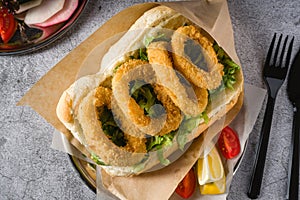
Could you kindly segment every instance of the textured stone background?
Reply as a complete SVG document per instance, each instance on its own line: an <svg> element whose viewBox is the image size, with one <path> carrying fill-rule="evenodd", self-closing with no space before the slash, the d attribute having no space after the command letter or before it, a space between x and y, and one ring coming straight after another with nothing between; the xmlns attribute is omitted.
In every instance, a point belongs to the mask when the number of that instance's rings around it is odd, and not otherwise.
<svg viewBox="0 0 300 200"><path fill-rule="evenodd" d="M73 168L66 154L50 148L53 129L47 122L28 107L16 107L15 105L22 96L45 74L68 53L90 35L108 19L121 10L136 3L147 2L142 0L128 1L116 0L112 1L104 0L92 0L75 26L61 38L52 44L36 52L20 56L10 56L0 57L0 187L0 200L17 199L37 199L41 200L62 199L95 199L95 194L87 187ZM299 49L300 41L300 0L294 0L229 0L228 2L235 34L235 38L238 54L242 63L246 82L259 87L266 87L263 83L261 71L265 56L274 31L295 36L295 49ZM286 84L284 84L278 95L266 164L261 195L261 199L284 199L287 180L287 168L289 148L291 144L292 108L286 97ZM233 181L228 200L234 200L247 199L246 193L248 186L263 116L262 111L250 136L249 143L244 159Z"/></svg>

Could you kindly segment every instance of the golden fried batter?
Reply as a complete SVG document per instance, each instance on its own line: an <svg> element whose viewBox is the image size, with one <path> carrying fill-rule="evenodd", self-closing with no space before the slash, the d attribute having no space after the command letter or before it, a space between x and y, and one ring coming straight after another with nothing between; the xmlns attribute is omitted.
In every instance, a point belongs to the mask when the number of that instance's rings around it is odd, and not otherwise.
<svg viewBox="0 0 300 200"><path fill-rule="evenodd" d="M173 68L173 64L171 58L171 57L168 51L168 45L170 45L166 42L160 41L158 42L152 42L147 49L148 59L150 64L156 64L168 67Z"/></svg>
<svg viewBox="0 0 300 200"><path fill-rule="evenodd" d="M151 120L150 117L144 115L144 110L137 104L133 98L130 98L128 106L129 108L129 113L132 118L133 122L137 124L143 126L148 126ZM118 76L122 76L127 73L131 70L137 67L148 63L145 61L134 59L132 59L122 65L115 76L115 80L118 80L122 77L118 77Z"/></svg>
<svg viewBox="0 0 300 200"><path fill-rule="evenodd" d="M180 109L175 105L165 91L165 89L163 86L156 84L155 83L154 89L157 95L158 100L162 103L164 108L165 108L167 115L167 117L165 123L163 127L158 134L159 135L164 135L171 132L171 131L176 130L179 126L182 120L182 117Z"/></svg>
<svg viewBox="0 0 300 200"><path fill-rule="evenodd" d="M208 102L208 90L195 86L193 86L194 91L197 97L199 109L201 113L206 109Z"/></svg>
<svg viewBox="0 0 300 200"><path fill-rule="evenodd" d="M143 133L154 136L157 135L163 135L168 133L178 128L181 121L181 114L180 110L172 101L168 96L168 94L164 91L162 85L161 87L157 86L154 72L152 66L148 63L143 61L137 60L131 60L121 65L113 80L113 85L114 91L122 91L122 93L117 92L116 100L120 103L119 107L125 106L125 114L126 110L130 119L132 123L136 125ZM160 100L166 112L167 113L156 118L145 115L144 110L130 95L128 91L128 85L130 81L135 80L141 79L143 80L148 78L149 79L144 81L148 84L151 84L153 88L158 100ZM131 70L144 64L148 64L149 71L148 68ZM135 72L133 73L138 76L132 76L129 72ZM169 58L164 59L169 61ZM172 65L171 61L170 63L171 67ZM123 103L127 101L129 103Z"/></svg>
<svg viewBox="0 0 300 200"><path fill-rule="evenodd" d="M151 121L150 117L144 115L144 110L137 104L133 98L129 98L128 106L128 114L130 115L132 122L138 125L145 126L149 125L150 121ZM133 69L143 65L148 64L148 62L136 59L132 59L122 64L117 71L113 79L114 83L119 82L120 82L122 78L124 78L125 75L130 77L130 75L127 75L131 72L129 71L133 70ZM124 89L122 92L125 93L127 92L125 88ZM129 84L128 82L127 85Z"/></svg>
<svg viewBox="0 0 300 200"><path fill-rule="evenodd" d="M148 116L144 115L144 109L139 106L133 98L130 98L129 105L128 103L129 110L129 114L131 117L132 122L138 125L145 126L149 125L151 121L151 118Z"/></svg>
<svg viewBox="0 0 300 200"><path fill-rule="evenodd" d="M174 61L175 68L179 70L185 77L195 85L202 88L210 90L217 88L221 84L223 73L223 65L219 63L215 52L212 46L213 44L204 36L200 32L195 26L189 25L191 26L186 26L178 28L175 32L172 37L171 43L173 52L172 53ZM203 55L205 60L207 64L208 71L199 68L193 63L192 63L191 59L186 56L185 51L185 43L188 39L192 39L201 46Z"/></svg>
<svg viewBox="0 0 300 200"><path fill-rule="evenodd" d="M96 98L94 103L95 107L101 107L106 105L110 110L111 106L111 97L112 93L111 89L100 86L96 88L95 91L94 95L95 97Z"/></svg>
<svg viewBox="0 0 300 200"><path fill-rule="evenodd" d="M130 152L141 153L145 153L147 152L146 147L146 138L137 138L127 134L125 134L125 138L127 139L127 144L124 148L128 151Z"/></svg>
<svg viewBox="0 0 300 200"><path fill-rule="evenodd" d="M158 82L162 85L164 89L164 93L168 94L169 98L173 101L175 105L179 107L185 114L189 115L194 116L198 115L204 111L208 102L208 100L205 96L207 97L207 93L206 89L203 89L196 87L197 91L190 85L183 84L173 68L172 59L168 50L168 42L154 42L150 44L147 50L149 62L152 64L158 78ZM199 98L199 96L203 96L203 98Z"/></svg>
<svg viewBox="0 0 300 200"><path fill-rule="evenodd" d="M125 147L119 147L124 149L130 152L141 153L145 153L146 151L146 147L145 142L146 144L146 138L136 137L129 135L131 134L124 133L127 142ZM99 108L97 107L107 106L108 109L111 109L111 101L112 93L111 89L100 86L97 88L96 89L94 95L95 99L94 103L95 107ZM97 115L101 115L101 109L97 109L98 112Z"/></svg>
<svg viewBox="0 0 300 200"><path fill-rule="evenodd" d="M113 76L114 81L120 81L123 77L126 74L131 70L139 66L141 66L149 63L147 62L142 60L136 59L131 59L121 65L114 76L114 78Z"/></svg>

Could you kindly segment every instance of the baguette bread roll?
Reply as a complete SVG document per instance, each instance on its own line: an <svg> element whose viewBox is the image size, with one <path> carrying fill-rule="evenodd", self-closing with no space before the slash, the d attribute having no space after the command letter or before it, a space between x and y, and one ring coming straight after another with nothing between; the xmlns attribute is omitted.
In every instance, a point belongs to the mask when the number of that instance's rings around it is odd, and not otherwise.
<svg viewBox="0 0 300 200"><path fill-rule="evenodd" d="M90 153L93 159L111 176L131 176L149 171L158 164L169 165L168 157L175 152L181 151L183 147L201 134L233 108L237 102L242 100L243 94L243 75L241 69L235 71L234 76L235 83L229 89L220 84L219 88L223 88L213 94L211 90L188 82L193 75L192 69L187 75L185 71L176 71L176 63L173 59L177 49L173 50L166 46L171 46L172 34L181 27L190 25L201 31L201 29L173 10L164 6L158 6L151 9L139 18L117 43L112 46L104 56L101 63L101 70L96 74L83 77L79 79L66 90L62 95L57 106L57 115L60 120L85 147ZM162 121L162 125L156 124L155 117L152 117L154 105L158 105L166 110L169 104L174 104L174 110L180 110L178 126L173 126L165 133L154 134L160 130L171 122L167 120L156 120ZM147 66L151 69L147 74L140 70L131 78L121 84L122 78L126 75L128 63ZM211 47L203 48L206 55L204 59L217 58L212 46L214 41L210 38L204 38ZM136 123L131 114L140 119L150 116L150 120L155 123L146 127ZM162 41L155 41L162 28L167 30L167 37ZM149 52L149 59L143 60L142 55ZM153 38L149 43L145 45L145 37ZM218 67L226 67L217 61L213 60ZM160 52L162 56L155 57L155 51ZM164 104L162 98L168 98L168 104ZM185 62L194 64L192 59L186 59ZM151 107L147 110L149 101L152 101ZM135 91L130 90L140 84ZM173 115L169 115L169 119L176 115L174 111ZM135 107L131 110L131 101ZM139 83L144 76L143 84ZM179 51L184 52L184 48ZM190 128L192 123L194 127ZM205 118L209 119L208 123ZM192 88L192 92L188 91Z"/></svg>

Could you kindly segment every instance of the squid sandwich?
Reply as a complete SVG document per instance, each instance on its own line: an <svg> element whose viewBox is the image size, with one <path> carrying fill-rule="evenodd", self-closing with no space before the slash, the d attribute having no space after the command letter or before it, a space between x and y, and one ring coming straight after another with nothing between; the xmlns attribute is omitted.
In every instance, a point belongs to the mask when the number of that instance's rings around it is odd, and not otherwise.
<svg viewBox="0 0 300 200"><path fill-rule="evenodd" d="M147 172L157 165L165 166L171 163L169 156L186 148L189 143L234 107L243 91L243 77L241 69L214 40L208 33L177 12L165 6L157 6L145 12L117 42L111 46L102 59L100 71L95 74L82 77L73 83L62 95L57 106L57 115L60 120L73 135L77 139L83 144L90 154L92 159L108 173L113 176L131 176Z"/></svg>

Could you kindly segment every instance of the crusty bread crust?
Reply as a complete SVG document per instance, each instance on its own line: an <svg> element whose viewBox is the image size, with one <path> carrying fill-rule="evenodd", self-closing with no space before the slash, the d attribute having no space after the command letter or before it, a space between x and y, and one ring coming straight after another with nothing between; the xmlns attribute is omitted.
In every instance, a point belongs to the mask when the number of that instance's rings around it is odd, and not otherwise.
<svg viewBox="0 0 300 200"><path fill-rule="evenodd" d="M58 118L59 116L60 121L67 123L72 123L73 121L73 117L71 113L72 113L72 99L68 93L66 92L68 91L64 91L60 99L59 100L56 111L57 113Z"/></svg>
<svg viewBox="0 0 300 200"><path fill-rule="evenodd" d="M77 114L78 108L81 102L86 95L92 90L98 86L105 80L104 76L100 74L93 74L95 75L91 75L85 76L79 79L72 84L68 89L64 91L58 102L58 104L56 108L56 113L59 120L64 124L66 128L70 130L74 137L82 144L83 144L83 139L79 133L78 134L78 129L75 117Z"/></svg>

